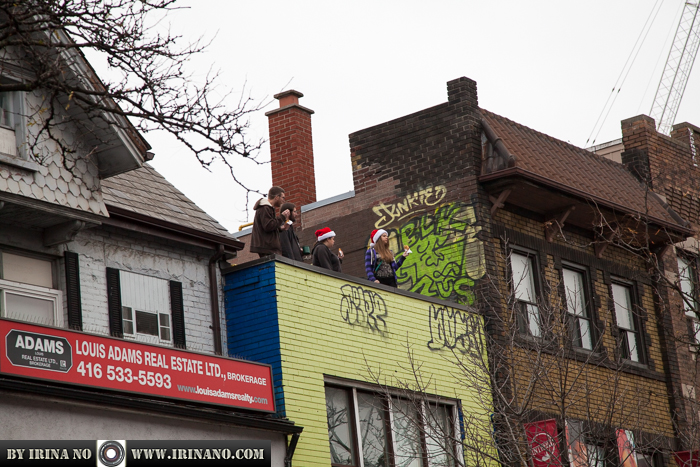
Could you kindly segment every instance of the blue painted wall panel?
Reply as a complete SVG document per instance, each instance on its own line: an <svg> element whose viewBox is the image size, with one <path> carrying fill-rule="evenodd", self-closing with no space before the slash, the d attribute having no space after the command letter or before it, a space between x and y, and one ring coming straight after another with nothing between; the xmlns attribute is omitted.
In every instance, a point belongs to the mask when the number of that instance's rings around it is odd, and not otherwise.
<svg viewBox="0 0 700 467"><path fill-rule="evenodd" d="M254 361L270 364L272 368L277 411L282 416L286 416L284 401L283 381L277 308L277 295L275 277L275 263L265 263L260 265L229 273L224 276L224 297L229 355Z"/></svg>

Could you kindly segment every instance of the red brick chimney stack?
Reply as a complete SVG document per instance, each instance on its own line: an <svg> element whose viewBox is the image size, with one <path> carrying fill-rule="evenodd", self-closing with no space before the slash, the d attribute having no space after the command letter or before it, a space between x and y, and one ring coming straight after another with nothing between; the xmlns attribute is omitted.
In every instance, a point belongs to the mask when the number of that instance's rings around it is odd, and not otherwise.
<svg viewBox="0 0 700 467"><path fill-rule="evenodd" d="M316 202L316 193L312 139L311 116L315 111L299 105L299 99L303 94L294 90L288 90L274 96L279 102L279 108L265 113L269 121L269 131L272 173L272 183L285 189L287 200L295 204L300 212L300 206Z"/></svg>

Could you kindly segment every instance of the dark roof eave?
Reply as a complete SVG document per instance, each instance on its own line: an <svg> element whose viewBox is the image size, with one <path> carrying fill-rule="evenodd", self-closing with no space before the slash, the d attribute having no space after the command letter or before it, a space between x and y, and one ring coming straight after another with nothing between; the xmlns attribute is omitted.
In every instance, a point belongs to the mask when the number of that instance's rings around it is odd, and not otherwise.
<svg viewBox="0 0 700 467"><path fill-rule="evenodd" d="M214 245L223 245L229 249L238 251L243 249L245 244L233 238L221 235L218 235L162 220L106 203L106 206L110 216L116 217L149 225L172 231L201 240L210 242Z"/></svg>
<svg viewBox="0 0 700 467"><path fill-rule="evenodd" d="M589 193L574 189L566 185L518 167L514 167L502 170L479 176L478 181L481 183L507 178L521 177L555 189L582 199L592 201L598 205L635 216L639 215L643 215L649 219L651 223L663 228L669 229L675 233L685 237L694 236L694 231L681 225L662 220L644 213L632 210L624 206L596 196Z"/></svg>

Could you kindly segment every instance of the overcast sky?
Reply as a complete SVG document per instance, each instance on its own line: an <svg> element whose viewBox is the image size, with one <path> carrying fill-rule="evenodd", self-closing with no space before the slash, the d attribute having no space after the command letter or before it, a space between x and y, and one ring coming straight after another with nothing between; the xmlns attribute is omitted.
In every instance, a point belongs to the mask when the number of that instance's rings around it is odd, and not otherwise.
<svg viewBox="0 0 700 467"><path fill-rule="evenodd" d="M272 96L285 89L295 89L305 94L299 103L315 111L312 119L318 200L353 190L348 141L349 133L447 101L446 82L464 75L477 81L480 107L583 148L630 56L655 5L661 6L595 143L621 138L620 120L649 112L681 12L683 0L495 1L331 1L199 0L181 4L190 8L172 13L168 19L173 30L193 39L202 36L213 41L207 52L190 63L200 77L211 67L220 70L223 83L238 93L244 86L256 101L273 101ZM153 133L146 135L156 155L152 165L172 183L233 233L253 216L246 218L244 192L235 186L224 166L214 166L211 173L199 167L189 152L166 137ZM688 121L700 126L700 69L691 74L676 122ZM258 166L241 162L237 175L253 187L265 192L271 184L270 164ZM250 136L268 139L267 119L262 111L251 120ZM265 145L259 159L269 161L269 147ZM278 107L275 100L265 111Z"/></svg>

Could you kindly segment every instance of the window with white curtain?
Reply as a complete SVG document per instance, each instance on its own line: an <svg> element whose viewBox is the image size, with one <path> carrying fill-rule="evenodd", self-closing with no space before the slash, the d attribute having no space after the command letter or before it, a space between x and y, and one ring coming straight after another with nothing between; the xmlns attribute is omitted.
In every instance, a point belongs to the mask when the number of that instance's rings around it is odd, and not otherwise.
<svg viewBox="0 0 700 467"><path fill-rule="evenodd" d="M54 287L53 266L52 261L3 251L0 254L0 314L4 317L50 326L63 326L62 297L61 291Z"/></svg>
<svg viewBox="0 0 700 467"><path fill-rule="evenodd" d="M576 347L583 348L589 350L593 350L593 341L591 329L591 321L588 312L587 299L584 278L584 271L568 267L562 268L562 274L565 291L567 311L569 315L570 332L572 337L572 344Z"/></svg>
<svg viewBox="0 0 700 467"><path fill-rule="evenodd" d="M455 406L422 400L418 402L400 397L390 397L363 389L348 387L325 386L329 442L332 466L395 467L455 467L458 448L455 435Z"/></svg>
<svg viewBox="0 0 700 467"><path fill-rule="evenodd" d="M518 323L521 333L539 337L542 335L540 310L537 304L537 297L535 283L534 255L527 254L515 251L512 251L510 255L510 261L512 277L512 286L518 309Z"/></svg>
<svg viewBox="0 0 700 467"><path fill-rule="evenodd" d="M171 313L169 289L169 284L166 280L120 270L119 275L121 294L123 331L125 336L148 342L168 344L172 342L171 331Z"/></svg>
<svg viewBox="0 0 700 467"><path fill-rule="evenodd" d="M678 256L677 260L679 275L679 281L682 293L683 305L685 314L690 318L692 325L693 338L694 342L700 344L700 317L698 314L697 290L696 288L697 272L694 267L694 260L689 258Z"/></svg>
<svg viewBox="0 0 700 467"><path fill-rule="evenodd" d="M620 341L622 357L629 360L637 362L641 362L641 350L639 332L633 311L632 294L632 290L631 286L618 283L613 283L611 287L614 306L615 317L620 337Z"/></svg>

